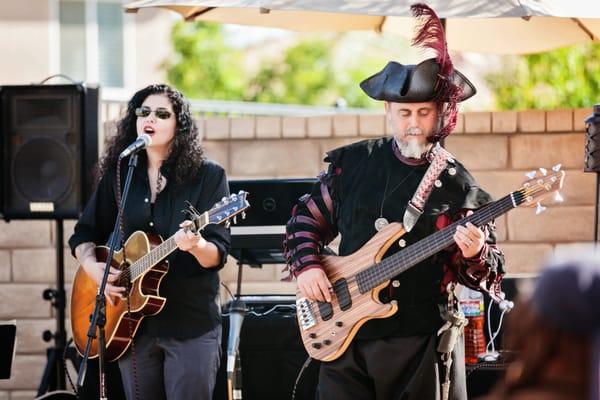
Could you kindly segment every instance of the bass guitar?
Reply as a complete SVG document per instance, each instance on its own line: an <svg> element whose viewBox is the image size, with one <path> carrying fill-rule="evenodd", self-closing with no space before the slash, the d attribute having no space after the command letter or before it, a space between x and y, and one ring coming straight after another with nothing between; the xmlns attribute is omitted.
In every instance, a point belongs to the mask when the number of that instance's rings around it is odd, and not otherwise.
<svg viewBox="0 0 600 400"><path fill-rule="evenodd" d="M342 355L348 347L362 325L371 319L391 317L396 312L399 306L396 301L385 303L379 302L379 292L387 286L392 278L404 272L454 243L453 236L459 224L463 225L469 221L479 228L517 206L538 206L538 211L543 209L539 201L562 187L565 174L558 165L550 171L543 169L530 173L527 180L519 190L512 192L506 196L481 208L470 215L414 243L408 245L398 252L388 257L383 258L392 244L397 241L406 233L401 223L391 223L375 235L359 250L349 256L322 256L320 260L334 291L331 302L321 302L309 300L297 292L297 318L303 343L310 357L323 361L333 361Z"/></svg>

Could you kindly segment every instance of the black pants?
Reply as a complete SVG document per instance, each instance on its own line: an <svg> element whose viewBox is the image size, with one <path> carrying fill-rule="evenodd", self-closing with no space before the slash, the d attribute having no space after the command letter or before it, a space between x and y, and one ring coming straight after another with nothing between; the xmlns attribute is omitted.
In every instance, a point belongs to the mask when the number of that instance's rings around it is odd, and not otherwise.
<svg viewBox="0 0 600 400"><path fill-rule="evenodd" d="M98 358L88 360L87 368L83 386L78 392L78 400L97 400L100 398L99 381L99 369ZM123 389L120 371L117 362L107 362L105 366L106 392L108 399L113 400L125 400L126 398ZM72 378L77 378L76 376Z"/></svg>
<svg viewBox="0 0 600 400"><path fill-rule="evenodd" d="M156 338L145 335L138 336L135 340L135 369L136 379L133 374L133 362L131 349L119 362L125 392L128 399L151 400L172 400L211 399L219 366L221 349L220 345L221 337L221 325L197 338L182 340L167 338ZM135 379L137 382L137 397Z"/></svg>
<svg viewBox="0 0 600 400"><path fill-rule="evenodd" d="M444 378L444 368L436 351L437 339L435 335L425 336L395 337L373 340L354 340L342 357L332 362L322 362L319 377L318 400L343 400L347 399L358 400L437 400L441 398L440 385ZM464 360L464 347L461 335L454 350L451 377L450 400L467 400Z"/></svg>

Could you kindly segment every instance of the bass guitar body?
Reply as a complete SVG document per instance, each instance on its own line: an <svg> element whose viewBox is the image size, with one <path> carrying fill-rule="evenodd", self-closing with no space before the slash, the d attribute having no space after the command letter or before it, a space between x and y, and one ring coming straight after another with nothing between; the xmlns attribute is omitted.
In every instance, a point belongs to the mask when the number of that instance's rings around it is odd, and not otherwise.
<svg viewBox="0 0 600 400"><path fill-rule="evenodd" d="M311 357L323 361L333 361L343 354L362 325L371 319L391 317L399 307L395 301L386 304L379 301L379 294L388 284L391 278L404 272L454 243L453 237L458 225L470 222L479 228L518 206L530 207L537 204L537 209L543 211L539 201L562 188L565 175L564 171L560 171L560 165L556 165L550 171L543 168L528 174L529 179L519 189L459 220L385 258L384 256L394 242L399 240L406 232L402 224L395 222L388 225L374 236L362 247L353 254L346 256L322 256L320 262L333 287L332 301L328 303L309 300L297 291L297 317L304 346ZM504 298L498 297L493 299L500 302Z"/></svg>
<svg viewBox="0 0 600 400"><path fill-rule="evenodd" d="M406 233L401 223L392 223L375 235L359 251L347 256L323 256L320 261L328 277L334 288L334 294L330 303L325 303L308 300L297 293L297 311L301 337L306 350L312 358L324 361L333 361L343 354L362 325L371 319L386 318L394 314L398 308L397 302L383 303L379 300L379 293L388 285L389 280L383 282L373 289L366 291L361 290L356 280L352 278L367 267L380 261L392 244Z"/></svg>
<svg viewBox="0 0 600 400"><path fill-rule="evenodd" d="M105 326L106 348L106 361L114 361L121 357L127 350L144 316L155 315L161 311L165 303L166 299L159 295L160 282L168 271L168 261L162 261L157 263L131 282L131 289L129 295L130 315L126 299L116 298L114 306L106 301L106 322ZM80 265L73 281L71 300L71 321L75 346L79 353L83 354L86 347L90 318L94 310L98 286L87 274ZM131 265L161 243L162 239L158 236L137 231L130 236L124 245L124 249L113 253L112 267L124 271ZM109 252L109 248L99 245L96 249L96 254L98 262L106 262ZM98 340L93 340L90 352L90 358L98 357ZM121 279L116 283L125 285L126 280Z"/></svg>

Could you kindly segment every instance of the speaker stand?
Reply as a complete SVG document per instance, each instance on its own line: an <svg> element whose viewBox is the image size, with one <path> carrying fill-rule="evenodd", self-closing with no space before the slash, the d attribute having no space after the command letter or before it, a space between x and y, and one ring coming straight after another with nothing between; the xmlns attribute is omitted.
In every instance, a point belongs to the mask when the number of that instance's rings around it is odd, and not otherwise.
<svg viewBox="0 0 600 400"><path fill-rule="evenodd" d="M43 334L43 339L48 342L54 339L54 346L47 348L47 361L38 390L37 396L41 396L49 390L62 390L66 388L65 376L65 370L66 362L63 362L63 354L65 354L66 344L65 315L64 263L64 227L62 219L55 219L56 231L56 235L55 239L56 247L56 289L48 288L43 293L43 298L51 302L52 306L56 309L56 331L53 333L47 330ZM79 362L74 348L71 347L66 350L66 358L70 360L77 370Z"/></svg>

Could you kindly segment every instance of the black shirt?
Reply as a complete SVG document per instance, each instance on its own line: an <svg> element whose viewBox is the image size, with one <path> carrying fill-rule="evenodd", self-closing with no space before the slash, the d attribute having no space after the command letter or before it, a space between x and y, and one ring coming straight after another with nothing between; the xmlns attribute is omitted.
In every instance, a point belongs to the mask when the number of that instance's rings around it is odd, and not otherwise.
<svg viewBox="0 0 600 400"><path fill-rule="evenodd" d="M362 141L327 152L325 161L330 163L329 172L320 178L331 196L332 212L327 211L320 184L315 186L310 198L314 200L332 230L341 233L339 256L347 256L359 250L377 233L374 223L381 216L392 222L402 222L407 204L415 192L429 165L409 165L400 160L393 151L392 137ZM396 299L400 308L392 317L381 319L371 319L362 326L356 335L357 339L374 339L389 336L407 336L429 334L437 331L443 324L438 305L447 301L440 291L448 266L460 261L454 257L459 250L455 245L426 259L393 279L397 281L395 286L391 284L379 293L379 298L383 303ZM467 209L474 210L490 202L491 198L458 161L452 161L439 177L442 187L434 187L426 203L424 211L412 231L401 237L408 246L432 234L441 228L437 223L446 216L454 221L460 212ZM319 236L308 223L293 218L288 225L288 248L303 249L294 253L295 258L317 254L313 247L306 247L307 233ZM502 260L490 251L490 260L486 259L486 269L502 269ZM306 218L313 218L305 200L298 203L297 214ZM385 254L384 258L402 250L397 240L393 242ZM495 237L491 231L487 243L495 244ZM455 265L457 269L463 266Z"/></svg>
<svg viewBox="0 0 600 400"><path fill-rule="evenodd" d="M204 238L217 246L221 257L221 264L217 268L204 269L190 252L176 250L167 257L170 267L160 286L159 295L167 299L164 308L158 315L144 318L140 330L153 336L183 339L198 337L220 323L220 313L216 302L219 289L218 271L225 263L230 244L230 231L221 225L209 225L201 232ZM160 235L164 240L171 236L179 229L179 224L187 218L181 211L187 208L185 201L190 201L199 212L207 210L229 193L225 171L215 162L204 160L197 176L177 186L174 179L169 177L169 171L161 170L167 181L165 188L157 195L154 205L150 204L151 194L147 172L147 164L145 156L140 156L139 163L134 173L124 212L124 229L126 239L134 232L139 230ZM110 170L101 179L78 222L69 241L72 253L80 243L92 242L98 245L106 244L112 231L117 213L116 196L116 170ZM124 185L127 165L123 162L121 185Z"/></svg>

